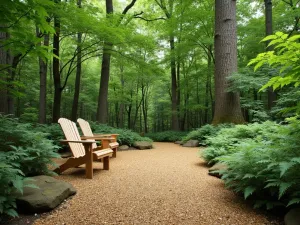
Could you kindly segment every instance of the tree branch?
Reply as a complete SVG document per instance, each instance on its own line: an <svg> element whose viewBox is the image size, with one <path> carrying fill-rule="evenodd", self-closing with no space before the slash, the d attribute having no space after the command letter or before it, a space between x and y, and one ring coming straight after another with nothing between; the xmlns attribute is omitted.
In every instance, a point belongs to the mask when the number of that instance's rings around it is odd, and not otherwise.
<svg viewBox="0 0 300 225"><path fill-rule="evenodd" d="M128 5L126 6L122 13L122 15L124 15L133 7L137 0L132 0L132 2Z"/></svg>

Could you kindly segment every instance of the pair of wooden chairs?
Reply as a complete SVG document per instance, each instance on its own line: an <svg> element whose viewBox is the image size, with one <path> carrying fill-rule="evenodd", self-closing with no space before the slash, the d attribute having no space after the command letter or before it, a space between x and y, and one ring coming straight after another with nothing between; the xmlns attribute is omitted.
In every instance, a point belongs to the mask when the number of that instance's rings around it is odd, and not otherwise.
<svg viewBox="0 0 300 225"><path fill-rule="evenodd" d="M117 141L117 134L93 134L93 133L88 122L82 119L77 120L84 136L80 136L77 127L75 123L65 118L60 118L58 121L64 133L66 140L61 140L61 143L68 144L73 155L73 157L69 158L66 162L58 167L54 172L61 173L70 168L77 167L83 164L86 164L85 173L86 173L86 177L92 179L93 177L93 161L103 161L103 170L109 170L109 157L116 157L117 150L119 145ZM97 146L97 141L101 141L101 146Z"/></svg>

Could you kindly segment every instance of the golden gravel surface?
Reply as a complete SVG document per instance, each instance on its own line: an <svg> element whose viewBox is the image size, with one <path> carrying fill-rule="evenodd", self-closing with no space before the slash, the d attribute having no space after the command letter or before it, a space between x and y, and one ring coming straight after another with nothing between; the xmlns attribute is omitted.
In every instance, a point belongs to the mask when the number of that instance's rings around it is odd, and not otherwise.
<svg viewBox="0 0 300 225"><path fill-rule="evenodd" d="M255 210L240 197L225 188L222 180L208 175L208 169L205 165L203 160L198 157L199 148L187 148L171 143L154 143L154 150L134 150L118 152L117 158L110 159L110 171L102 170L102 163L95 163L93 180L85 179L84 168L69 169L57 178L70 183L77 189L77 194L63 203L58 208L35 221L34 225L81 225L120 224L129 225L133 224L140 225L152 224L215 225L280 224L276 220L268 219L267 216Z"/></svg>

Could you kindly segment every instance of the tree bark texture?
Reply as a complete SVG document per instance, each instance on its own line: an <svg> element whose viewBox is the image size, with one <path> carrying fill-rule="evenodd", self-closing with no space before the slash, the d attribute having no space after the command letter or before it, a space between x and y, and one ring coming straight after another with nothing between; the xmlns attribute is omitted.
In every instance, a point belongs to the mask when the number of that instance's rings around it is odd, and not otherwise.
<svg viewBox="0 0 300 225"><path fill-rule="evenodd" d="M273 34L273 28L272 23L273 25L272 18L272 0L264 0L265 6L265 22L266 36ZM276 98L276 94L273 90L272 88L268 88L268 109L270 110L275 104ZM267 51L272 51L273 50L273 46L267 46L267 50L266 48ZM267 45L269 44L269 41L267 41L266 44Z"/></svg>
<svg viewBox="0 0 300 225"><path fill-rule="evenodd" d="M226 92L229 85L227 78L233 73L237 71L237 44L236 21L236 0L216 0L215 3L215 74L215 111L214 118L212 122L213 124L226 123L243 123L244 119L241 111L239 93Z"/></svg>
<svg viewBox="0 0 300 225"><path fill-rule="evenodd" d="M48 65L47 60L43 60L42 58L39 58L39 64L40 72L39 70L40 76L40 87L39 106L39 123L44 124L46 123L47 102L47 96L46 98L47 92L47 67ZM45 34L44 37L44 46L49 46L49 34Z"/></svg>
<svg viewBox="0 0 300 225"><path fill-rule="evenodd" d="M108 105L108 89L110 72L111 50L113 48L113 44L107 41L104 42L102 61L101 72L100 84L98 100L97 115L97 120L98 122L106 124L107 123ZM113 12L113 0L106 0L106 11L107 15L112 14Z"/></svg>
<svg viewBox="0 0 300 225"><path fill-rule="evenodd" d="M178 106L177 97L177 84L176 69L175 50L175 46L174 35L170 35L170 41L171 59L170 63L171 67L171 90L172 112L172 119L171 117L172 125L172 130L177 131L179 131L178 111L178 109L177 104Z"/></svg>
<svg viewBox="0 0 300 225"><path fill-rule="evenodd" d="M0 76L1 82L5 83L0 88L0 113L7 114L8 112L7 92L7 85L6 87L7 79L7 70L1 70L0 72ZM8 53L4 48L0 48L0 65L7 65L8 63L7 59L8 57ZM5 32L0 32L0 46L7 38L7 33Z"/></svg>
<svg viewBox="0 0 300 225"><path fill-rule="evenodd" d="M61 98L62 89L61 88L61 83L60 70L59 63L60 65L59 59L55 57L53 57L53 71L54 91L54 95L53 110L52 121L53 123L57 123L58 119L60 118ZM54 24L56 32L54 35L53 40L53 54L54 54L58 57L59 57L59 52L60 44L59 46L60 30L60 23L59 18L55 17L54 20Z"/></svg>
<svg viewBox="0 0 300 225"><path fill-rule="evenodd" d="M82 39L82 33L78 33L77 36L77 58L76 71L75 88L74 92L72 110L71 115L71 119L74 121L78 120L77 119L77 115L79 103L80 86L81 80L81 73L82 61L81 63L82 51L81 45ZM78 8L81 8L81 0L78 0L77 3Z"/></svg>

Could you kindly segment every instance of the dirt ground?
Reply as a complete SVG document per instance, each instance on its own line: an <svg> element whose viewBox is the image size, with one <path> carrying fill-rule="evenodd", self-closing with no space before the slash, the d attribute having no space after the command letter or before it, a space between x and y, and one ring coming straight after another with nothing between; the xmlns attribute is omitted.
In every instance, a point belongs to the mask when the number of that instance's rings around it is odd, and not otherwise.
<svg viewBox="0 0 300 225"><path fill-rule="evenodd" d="M254 210L243 198L224 188L223 180L208 175L208 169L202 159L198 157L199 148L187 148L171 143L154 143L154 150L134 150L118 152L117 158L111 158L109 171L102 170L102 163L95 163L93 180L85 179L84 168L76 168L68 170L57 178L71 183L77 190L77 194L66 201L51 212L37 215L23 216L16 220L6 223L12 225L30 224L39 225L53 225L60 224L77 225L121 224L127 225L131 224L144 225L148 224L217 225L240 225L255 224L260 225L281 224L282 222L262 211Z"/></svg>

